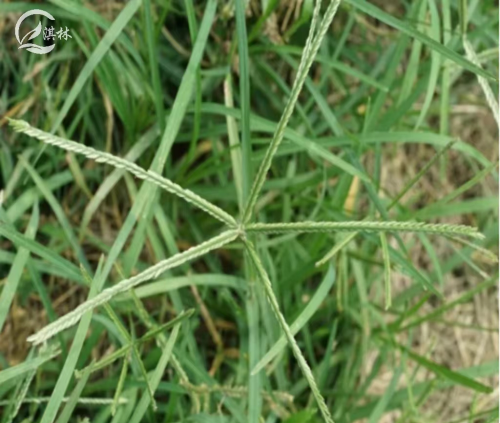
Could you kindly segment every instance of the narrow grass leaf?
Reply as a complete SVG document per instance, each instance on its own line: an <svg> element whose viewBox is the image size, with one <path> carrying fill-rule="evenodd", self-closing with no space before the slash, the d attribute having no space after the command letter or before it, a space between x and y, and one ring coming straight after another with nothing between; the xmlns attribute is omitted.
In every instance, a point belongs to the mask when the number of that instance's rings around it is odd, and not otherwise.
<svg viewBox="0 0 500 423"><path fill-rule="evenodd" d="M11 411L5 423L12 423L16 417L25 398L30 386L33 379L37 372L37 368L33 370L31 370L19 386L18 384L18 388L14 394L13 398L15 398L15 402Z"/></svg>
<svg viewBox="0 0 500 423"><path fill-rule="evenodd" d="M158 49L155 40L155 32L156 34L154 23L152 16L152 7L151 0L144 0L144 5L143 7L145 24L144 29L147 44L149 60L149 64L152 84L156 114L160 128L163 129L165 126L165 114L163 102L162 89L159 72Z"/></svg>
<svg viewBox="0 0 500 423"><path fill-rule="evenodd" d="M335 281L336 277L335 271L332 264L330 265L326 274L316 291L306 306L290 326L290 330L293 335L297 334L310 319L319 308L329 293ZM277 356L280 354L287 344L287 339L285 335L282 335L268 351L253 369L251 374L255 374L259 372L270 362Z"/></svg>
<svg viewBox="0 0 500 423"><path fill-rule="evenodd" d="M324 257L315 263L315 266L319 267L323 265L328 261L330 260L350 242L358 235L358 231L347 234L340 242L334 245L334 246Z"/></svg>
<svg viewBox="0 0 500 423"><path fill-rule="evenodd" d="M71 226L61 205L51 190L47 186L44 180L32 166L21 156L19 158L22 162L30 176L53 210L65 234L67 239L73 250L79 262L83 264L88 270L89 264L76 236L75 235Z"/></svg>
<svg viewBox="0 0 500 423"><path fill-rule="evenodd" d="M426 358L415 353L401 345L398 345L399 348L407 353L410 358L425 368L437 375L451 382L456 385L460 385L475 391L487 394L494 392L492 388L476 381L475 380L455 371L431 361Z"/></svg>
<svg viewBox="0 0 500 423"><path fill-rule="evenodd" d="M85 208L80 226L80 237L81 239L92 218L102 202L106 199L108 195L127 170L118 168L112 171L103 181ZM130 150L124 157L124 159L132 163L133 163L148 149L159 134L159 130L157 126L152 128L134 144Z"/></svg>
<svg viewBox="0 0 500 423"><path fill-rule="evenodd" d="M333 423L332 417L324 399L319 390L313 374L296 341L285 319L280 310L279 305L273 290L271 282L253 245L247 241L245 245L263 286L267 298L273 312L281 328L284 333L291 348L306 379L310 387L314 397L319 407L324 420L328 423Z"/></svg>
<svg viewBox="0 0 500 423"><path fill-rule="evenodd" d="M229 143L231 151L231 159L235 184L240 210L243 208L243 179L242 175L246 173L243 168L242 151L238 134L238 129L235 118L229 115L226 115L226 120ZM233 94L232 89L232 80L229 73L224 82L224 93L225 107L234 108Z"/></svg>
<svg viewBox="0 0 500 423"><path fill-rule="evenodd" d="M443 65L441 82L440 103L440 133L444 135L449 134L450 120L450 96L451 82L449 60L443 59L442 67ZM451 33L452 29L451 20L451 7L450 0L442 0L443 44L447 45L451 39ZM444 163L443 159L441 163Z"/></svg>
<svg viewBox="0 0 500 423"><path fill-rule="evenodd" d="M382 231L380 234L380 239L382 250L382 254L384 266L384 276L385 298L385 309L388 310L391 306L392 301L391 284L391 269L390 256L388 248L388 244L386 235Z"/></svg>
<svg viewBox="0 0 500 423"><path fill-rule="evenodd" d="M11 304L13 300L26 265L29 258L29 250L23 247L20 247L13 262L0 296L0 334L9 312ZM39 223L39 210L38 203L35 203L25 234L26 238L31 240L34 239Z"/></svg>
<svg viewBox="0 0 500 423"><path fill-rule="evenodd" d="M114 21L85 64L66 97L64 103L59 112L52 126L52 134L57 130L81 91L94 70L109 50L114 42L122 32L125 27L141 5L142 0L130 0L125 6Z"/></svg>
<svg viewBox="0 0 500 423"><path fill-rule="evenodd" d="M146 298L193 285L195 286L224 287L230 288L238 291L246 289L246 282L243 278L222 274L214 274L206 273L208 274L174 277L168 278L145 284L139 287L134 290L136 294L139 298Z"/></svg>
<svg viewBox="0 0 500 423"><path fill-rule="evenodd" d="M91 310L83 315L81 319L73 340L69 353L65 360L49 401L42 417L39 423L53 423L65 396L66 391L73 376L74 371L89 329L92 316ZM92 299L98 293L97 288L95 283L93 283L88 294L88 299ZM102 267L103 257L101 256L97 272L93 282L97 279Z"/></svg>
<svg viewBox="0 0 500 423"><path fill-rule="evenodd" d="M482 89L486 99L489 107L497 123L497 125L500 129L500 116L498 100L492 90L487 79L477 74L478 82ZM479 67L481 66L479 60L475 51L472 45L469 41L465 35L463 37L464 50L465 49L468 59Z"/></svg>
<svg viewBox="0 0 500 423"><path fill-rule="evenodd" d="M59 355L61 351L55 350L44 352L37 357L30 360L27 360L15 366L8 368L4 370L0 371L0 386L6 382L13 379L20 377L26 373L37 369L46 362Z"/></svg>
<svg viewBox="0 0 500 423"><path fill-rule="evenodd" d="M20 248L24 248L46 260L57 268L61 275L65 275L70 280L83 284L84 282L79 271L77 266L62 257L49 248L44 246L33 240L21 234L15 230L15 228L3 221L0 221L0 235L8 239Z"/></svg>
<svg viewBox="0 0 500 423"><path fill-rule="evenodd" d="M415 83L417 79L419 69L422 44L418 39L414 39L406 72L404 76L398 101L398 105L400 105L407 99L408 99L414 89ZM420 4L416 17L419 23L417 30L426 26L425 20L428 2L425 0L419 0Z"/></svg>
<svg viewBox="0 0 500 423"><path fill-rule="evenodd" d="M252 164L252 143L250 129L250 90L249 61L247 31L246 24L246 9L247 5L245 0L235 0L235 12L237 33L238 51L239 74L240 94L241 126L242 173L247 176L242 181L243 196L246 198L250 191L250 186L253 175Z"/></svg>
<svg viewBox="0 0 500 423"><path fill-rule="evenodd" d="M415 128L418 129L422 124L428 112L432 102L439 77L439 73L441 66L441 54L435 50L431 50L431 67L426 95ZM430 35L438 44L441 36L440 19L435 0L428 0L431 18Z"/></svg>
<svg viewBox="0 0 500 423"><path fill-rule="evenodd" d="M154 392L156 390L163 375L166 367L172 355L173 348L178 336L180 326L180 322L174 326L174 327L162 352L162 354L156 368L153 373L150 379L150 384ZM148 394L144 393L139 402L132 417L131 418L129 423L140 423L147 409L150 402L150 398Z"/></svg>
<svg viewBox="0 0 500 423"><path fill-rule="evenodd" d="M364 0L345 0L346 3L350 4L364 13L410 36L419 40L423 43L443 56L453 61L462 67L473 73L480 75L491 80L497 80L497 78L465 59L457 53L433 39L415 29L414 27L387 13L382 10L375 5Z"/></svg>
<svg viewBox="0 0 500 423"><path fill-rule="evenodd" d="M114 395L113 402L111 406L111 414L114 416L118 407L121 394L124 386L128 371L128 362L130 357L128 353L123 360L122 367L119 378L116 390Z"/></svg>
<svg viewBox="0 0 500 423"><path fill-rule="evenodd" d="M384 393L380 398L372 412L368 420L368 423L377 423L381 420L382 416L386 410L390 401L393 397L398 385L399 380L402 373L402 369L400 365L395 370L392 378L389 384Z"/></svg>
<svg viewBox="0 0 500 423"><path fill-rule="evenodd" d="M85 372L82 377L78 382L72 392L70 396L56 422L57 423L68 423L72 416L75 408L81 396L83 389L84 389L90 375L90 372Z"/></svg>

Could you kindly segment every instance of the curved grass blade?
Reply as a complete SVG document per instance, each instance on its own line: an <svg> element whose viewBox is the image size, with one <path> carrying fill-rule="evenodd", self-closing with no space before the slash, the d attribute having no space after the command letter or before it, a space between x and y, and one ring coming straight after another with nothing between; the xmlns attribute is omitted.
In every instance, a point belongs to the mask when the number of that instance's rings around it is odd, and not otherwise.
<svg viewBox="0 0 500 423"><path fill-rule="evenodd" d="M383 11L375 5L364 0L343 0L347 3L350 4L364 13L410 36L419 40L424 44L471 72L491 80L497 80L497 78L467 60L452 50L417 30L410 25L391 15Z"/></svg>
<svg viewBox="0 0 500 423"><path fill-rule="evenodd" d="M64 103L59 112L52 126L51 132L53 133L57 130L82 89L94 70L104 57L130 20L141 5L142 0L130 0L125 6L112 24L87 61L66 97Z"/></svg>
<svg viewBox="0 0 500 423"><path fill-rule="evenodd" d="M77 267L72 263L58 255L51 249L40 244L16 231L15 228L5 222L0 220L0 235L8 239L16 245L24 248L46 260L57 268L60 273L69 279L77 282L83 284L84 281Z"/></svg>
<svg viewBox="0 0 500 423"><path fill-rule="evenodd" d="M441 67L441 56L437 51L433 50L431 52L431 67L426 95L415 128L416 131L422 124L428 112L432 102L436 88L439 76L439 72ZM439 44L441 34L440 19L435 0L428 0L431 18L431 26L430 31L432 38Z"/></svg>
<svg viewBox="0 0 500 423"><path fill-rule="evenodd" d="M61 205L51 190L47 186L43 179L33 167L28 163L24 157L20 156L19 159L23 164L32 179L51 207L59 222L70 245L73 250L78 261L83 264L89 270L89 264L76 236L75 235L71 226Z"/></svg>
<svg viewBox="0 0 500 423"><path fill-rule="evenodd" d="M73 376L74 371L89 329L92 316L92 312L87 312L82 316L76 332L70 349L53 390L40 423L53 423L65 396L66 391ZM88 296L89 300L96 296L98 291L96 282L102 269L103 261L103 256L101 256L96 274L93 280Z"/></svg>
<svg viewBox="0 0 500 423"><path fill-rule="evenodd" d="M123 390L124 385L128 370L128 362L131 354L127 354L123 360L122 367L119 378L117 387L114 395L113 402L111 406L111 413L113 417L116 413L116 411L119 404L119 399Z"/></svg>
<svg viewBox="0 0 500 423"><path fill-rule="evenodd" d="M487 79L479 75L477 77L480 85L486 98L489 107L500 129L500 119L499 106L498 101L489 84ZM481 66L478 58L471 43L468 40L464 34L463 40L464 48L466 52L468 59L479 67Z"/></svg>
<svg viewBox="0 0 500 423"><path fill-rule="evenodd" d="M391 306L392 301L391 286L391 269L390 256L388 246L387 238L384 232L380 232L380 239L382 250L382 254L384 265L384 276L385 298L385 309L388 310Z"/></svg>
<svg viewBox="0 0 500 423"><path fill-rule="evenodd" d="M293 335L297 334L302 328L311 318L321 305L330 291L336 279L336 275L333 266L330 266L323 280L310 300L307 305L300 314L290 326L290 330ZM252 370L252 374L256 374L262 370L267 364L280 354L287 344L287 339L285 335L282 335L262 358Z"/></svg>
<svg viewBox="0 0 500 423"><path fill-rule="evenodd" d="M33 369L35 370L30 371L23 381L17 387L13 397L15 400L14 405L5 423L12 423L16 417L23 402L25 398L32 381L37 372L37 369ZM32 350L28 357L29 359L32 354Z"/></svg>
<svg viewBox="0 0 500 423"><path fill-rule="evenodd" d="M424 357L417 354L403 346L397 343L397 347L408 354L408 357L433 373L451 382L465 387L478 392L488 394L494 391L492 388L462 374L454 371L444 366L438 364Z"/></svg>
<svg viewBox="0 0 500 423"><path fill-rule="evenodd" d="M28 372L35 370L48 361L60 354L60 350L49 350L49 351L41 353L38 357L25 361L22 363L4 370L0 371L0 386L9 380L17 378L23 375Z"/></svg>
<svg viewBox="0 0 500 423"><path fill-rule="evenodd" d="M174 345L177 339L180 327L180 323L177 323L174 327L163 350L157 366L150 379L150 386L152 387L153 391L156 390L163 375L166 367L172 355ZM140 423L144 415L151 400L148 394L144 393L140 400L130 421L130 423Z"/></svg>
<svg viewBox="0 0 500 423"><path fill-rule="evenodd" d="M30 251L24 247L20 247L13 262L0 296L0 334L10 309L11 304L14 298L20 280L29 257ZM39 210L38 203L35 203L25 234L26 239L33 240L37 231L39 222Z"/></svg>
<svg viewBox="0 0 500 423"><path fill-rule="evenodd" d="M273 290L271 282L253 245L248 241L244 243L247 250L262 283L266 296L278 322L287 339L290 346L307 381L323 416L324 420L328 423L333 423L332 417L324 399L319 390L313 374L296 341L295 340L290 328L280 310L279 305Z"/></svg>
<svg viewBox="0 0 500 423"><path fill-rule="evenodd" d="M246 289L246 282L243 278L222 274L208 274L193 275L167 278L146 284L135 289L136 295L140 298L145 298L161 294L184 287L188 287L192 285L196 286L225 287L239 291Z"/></svg>
<svg viewBox="0 0 500 423"><path fill-rule="evenodd" d="M68 423L73 415L73 412L81 396L83 389L84 389L90 375L90 372L85 372L82 377L78 382L70 396L56 422L57 423Z"/></svg>

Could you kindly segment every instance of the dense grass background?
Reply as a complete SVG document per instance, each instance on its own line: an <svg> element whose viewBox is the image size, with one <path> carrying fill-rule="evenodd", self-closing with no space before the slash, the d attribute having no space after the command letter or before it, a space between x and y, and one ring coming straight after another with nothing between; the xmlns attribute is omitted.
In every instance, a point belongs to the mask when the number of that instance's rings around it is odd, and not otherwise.
<svg viewBox="0 0 500 423"><path fill-rule="evenodd" d="M237 216L288 99L311 21L313 1L225 1L213 2L132 0L128 2L55 0L34 3L6 2L0 3L0 180L3 200L0 209L0 412L2 421L91 422L321 422L307 383L286 344L256 377L249 372L280 337L280 330L262 292L252 284L256 276L244 258L242 245L237 242L138 287L134 297L123 295L87 317L90 330L71 328L53 340L63 353L54 357L31 347L25 338L88 299L90 274L109 286L220 232L220 223L177 198L159 191L141 190L143 182L115 169L40 143L9 128L6 118L20 118L41 129L123 157L149 169L163 139L162 159L152 164L166 176ZM301 328L296 337L336 422L489 422L498 421L498 318L497 287L498 202L497 198L498 128L483 89L485 84L498 93L498 7L496 2L472 0L369 1L345 0L321 46L256 206L259 222L387 220L461 223L478 227L487 239L473 244L425 234L393 234L387 237L390 267L386 261L384 237L361 232L347 242L346 234L260 235L254 238L285 316L290 324L300 315ZM42 57L18 49L13 28L21 13L37 6L55 15L57 28L68 26L73 39L58 42L54 51ZM77 380L72 373L111 354L187 309L196 310L180 324L137 344L137 351ZM172 347L189 383L169 364L163 372L165 351ZM392 306L386 310L384 282L390 268ZM334 245L343 247L321 267L314 266ZM464 33L475 54L473 65L464 49ZM143 204L150 203L150 214L134 224ZM116 391L121 399L112 417L112 404ZM147 406L153 389L158 409Z"/></svg>

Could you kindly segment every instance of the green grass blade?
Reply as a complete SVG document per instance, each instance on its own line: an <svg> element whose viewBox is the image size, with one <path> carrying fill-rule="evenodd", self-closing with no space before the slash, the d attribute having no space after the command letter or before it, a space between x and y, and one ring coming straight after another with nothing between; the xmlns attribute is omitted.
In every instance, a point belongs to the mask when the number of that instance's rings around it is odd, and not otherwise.
<svg viewBox="0 0 500 423"><path fill-rule="evenodd" d="M440 134L446 135L449 133L450 121L449 123L450 115L450 91L451 85L449 61L445 59L443 62L442 76L441 81L440 104ZM446 46L451 39L451 7L450 0L442 0L443 42Z"/></svg>
<svg viewBox="0 0 500 423"><path fill-rule="evenodd" d="M410 25L389 14L386 13L376 6L363 0L345 0L346 3L350 4L364 13L410 36L419 40L425 45L434 50L441 55L451 60L471 72L491 80L498 80L494 76L485 71L464 58L452 50L424 34L418 31Z"/></svg>
<svg viewBox="0 0 500 423"><path fill-rule="evenodd" d="M41 352L39 356L30 360L25 361L15 366L8 368L4 370L0 371L0 386L6 382L13 379L18 378L26 373L37 369L41 366L46 362L59 355L61 351L53 351Z"/></svg>
<svg viewBox="0 0 500 423"><path fill-rule="evenodd" d="M385 411L397 388L400 377L402 373L401 367L395 368L395 370L392 378L389 385L386 389L384 393L380 398L372 412L368 420L368 423L376 423L381 420L382 416Z"/></svg>
<svg viewBox="0 0 500 423"><path fill-rule="evenodd" d="M71 348L64 362L64 364L44 413L39 423L53 423L60 407L64 399L66 391L73 376L74 371L89 329L92 316L92 312L90 311L84 314L79 324L72 343ZM95 297L98 292L95 282L101 270L103 261L102 255L100 263L88 295L88 299Z"/></svg>
<svg viewBox="0 0 500 423"><path fill-rule="evenodd" d="M184 73L161 140L150 168L153 177L157 177L162 174L167 159L180 127L192 94L198 67L202 57L216 10L216 0L208 0L201 26L187 67ZM109 254L108 259L104 268L102 284L112 268L135 224L139 220L139 225L133 236L130 249L127 253L127 267L131 270L136 263L145 239L145 231L152 213L154 201L157 197L157 187L152 184L144 184L141 188L127 217ZM181 304L177 304L179 309Z"/></svg>
<svg viewBox="0 0 500 423"><path fill-rule="evenodd" d="M245 10L247 1L243 0L235 0L235 12L237 33L238 49L240 92L241 130L242 171L245 176L242 182L243 195L245 199L249 194L251 186L250 185L253 177L252 162L252 143L250 129L250 91L249 62L248 45Z"/></svg>
<svg viewBox="0 0 500 423"><path fill-rule="evenodd" d="M500 129L500 117L499 106L498 101L489 84L488 80L483 77L479 75L477 77L486 99L489 107ZM479 60L475 51L472 45L464 35L463 40L464 48L466 52L468 59L479 67L481 66Z"/></svg>
<svg viewBox="0 0 500 423"><path fill-rule="evenodd" d="M89 264L76 236L75 235L71 226L61 205L50 189L48 188L43 179L33 167L20 155L20 159L32 179L51 207L59 222L79 262L83 264L88 270Z"/></svg>
<svg viewBox="0 0 500 423"><path fill-rule="evenodd" d="M392 301L391 284L391 269L390 256L388 246L387 237L382 231L380 234L380 239L382 250L382 254L384 266L384 276L385 298L385 309L388 310L391 306Z"/></svg>
<svg viewBox="0 0 500 423"><path fill-rule="evenodd" d="M117 17L108 30L93 52L80 72L65 100L52 126L51 132L54 133L59 127L82 90L85 84L117 38L121 34L125 27L141 5L142 0L130 0Z"/></svg>
<svg viewBox="0 0 500 423"><path fill-rule="evenodd" d="M273 312L281 328L284 333L291 348L306 379L310 387L314 397L319 407L325 422L329 423L333 423L332 417L324 399L319 390L313 374L299 347L296 342L290 328L281 312L275 295L273 290L272 285L259 257L252 244L246 241L245 245L251 259L256 269Z"/></svg>
<svg viewBox="0 0 500 423"><path fill-rule="evenodd" d="M398 345L398 347L407 353L410 358L425 368L437 375L454 384L460 385L475 391L487 394L493 392L492 388L476 381L475 380L455 371L431 361L426 358L415 353L405 347Z"/></svg>
<svg viewBox="0 0 500 423"><path fill-rule="evenodd" d="M418 39L414 39L407 69L405 73L398 101L398 105L401 105L411 94L414 89L414 86L417 79L421 57L422 43ZM420 27L424 27L424 23L426 15L428 2L425 0L419 0L420 4L416 17L419 23L421 21Z"/></svg>
<svg viewBox="0 0 500 423"><path fill-rule="evenodd" d="M69 279L83 284L84 282L79 271L77 266L60 256L52 250L23 235L18 232L14 228L3 221L0 221L0 235L11 241L20 248L24 248L28 250L32 253L41 257L56 267L61 274L66 276Z"/></svg>
<svg viewBox="0 0 500 423"><path fill-rule="evenodd" d="M250 70L246 21L246 14L247 2L243 0L235 0L235 7L237 47L240 77L240 95L241 161L235 162L238 158L232 161L234 180L241 179L240 215L243 220L245 211L244 207L249 198L254 171L252 162L253 154L250 126ZM254 284L255 275L246 255L244 261L245 276L249 287L245 306L247 316L249 369L256 363L260 354L260 311L258 303L258 289ZM248 413L247 418L250 423L258 423L261 416L262 405L261 386L261 377L250 375L248 382ZM236 134L229 134L233 144L237 142L235 137ZM225 96L225 102L232 102L228 92ZM227 85L232 81L228 80Z"/></svg>
<svg viewBox="0 0 500 423"><path fill-rule="evenodd" d="M144 0L143 8L144 12L145 28L144 28L148 51L149 61L152 85L154 93L154 100L158 122L161 129L165 128L165 112L163 103L161 82L159 74L158 49L155 40L155 33L156 33L151 11L152 5L150 0Z"/></svg>
<svg viewBox="0 0 500 423"><path fill-rule="evenodd" d="M314 264L318 267L319 267L323 265L332 258L357 236L358 232L356 231L357 232L350 233L345 236L341 241L334 245L334 247L321 259Z"/></svg>
<svg viewBox="0 0 500 423"><path fill-rule="evenodd" d="M90 375L90 372L85 372L82 377L78 382L72 392L70 396L56 422L57 423L68 423L73 415L73 412L81 396L83 389L84 389Z"/></svg>
<svg viewBox="0 0 500 423"><path fill-rule="evenodd" d="M37 372L37 368L28 373L23 382L19 385L19 389L17 389L14 395L15 401L14 405L5 423L12 423L16 417L25 398L30 386L33 379Z"/></svg>
<svg viewBox="0 0 500 423"><path fill-rule="evenodd" d="M111 414L114 416L118 407L120 398L122 393L125 381L128 371L128 367L129 355L126 355L123 360L122 367L113 400L113 404L111 406Z"/></svg>
<svg viewBox="0 0 500 423"><path fill-rule="evenodd" d="M297 334L302 328L311 318L321 305L329 293L335 281L336 277L334 267L330 266L323 280L306 306L290 326L290 330L293 335ZM287 344L287 339L283 334L267 352L252 370L253 375L259 372L277 356L280 354Z"/></svg>
<svg viewBox="0 0 500 423"><path fill-rule="evenodd" d="M0 297L0 332L1 332L4 324L9 312L11 304L15 295L26 264L29 258L29 250L23 247L20 247L9 272L6 283L3 287ZM39 223L39 210L38 203L35 203L25 234L26 238L31 240L34 239Z"/></svg>
<svg viewBox="0 0 500 423"><path fill-rule="evenodd" d="M161 379L165 371L165 369L172 355L173 348L175 343L176 342L180 327L180 323L174 326L174 327L162 352L162 354L155 370L150 379L150 384L154 392L156 390ZM140 400L130 421L130 423L140 423L147 409L150 402L150 398L148 394L144 393Z"/></svg>
<svg viewBox="0 0 500 423"><path fill-rule="evenodd" d="M441 68L441 56L439 52L432 50L431 55L431 67L427 91L422 108L415 127L416 130L422 125L431 105L434 95L439 77L439 73ZM441 35L440 19L436 4L434 0L428 0L431 18L431 24L430 33L431 37L439 43Z"/></svg>
<svg viewBox="0 0 500 423"><path fill-rule="evenodd" d="M249 167L249 165L243 170L242 150L239 138L237 125L234 117L227 115L226 120L229 143L231 151L231 159L235 186L238 197L238 202L240 210L244 207L243 199L244 197L243 186L243 176ZM234 105L232 89L232 80L229 73L224 82L224 91L225 107L234 108ZM252 180L249 175L247 179Z"/></svg>
<svg viewBox="0 0 500 423"><path fill-rule="evenodd" d="M243 278L222 274L212 274L208 273L206 274L175 277L163 279L142 285L134 290L136 294L139 298L145 298L161 294L184 287L188 287L192 285L197 286L225 287L240 291L245 288L245 281Z"/></svg>

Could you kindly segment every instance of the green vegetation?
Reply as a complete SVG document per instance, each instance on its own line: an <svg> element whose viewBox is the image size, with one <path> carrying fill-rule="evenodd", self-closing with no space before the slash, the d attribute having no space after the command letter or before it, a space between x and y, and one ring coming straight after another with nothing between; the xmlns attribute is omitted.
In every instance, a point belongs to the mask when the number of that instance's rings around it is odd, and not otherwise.
<svg viewBox="0 0 500 423"><path fill-rule="evenodd" d="M122 3L51 0L39 7L54 15L57 27L71 27L72 39L56 41L56 49L44 57L20 50L14 37L0 46L2 58L0 176L3 185L0 207L0 421L75 422L346 422L496 421L499 412L494 390L498 373L498 318L496 305L498 222L497 182L498 80L498 7L493 2L436 0L381 2L358 0L302 1L132 0ZM0 4L0 28L7 41L19 17L34 5L15 1Z"/></svg>

